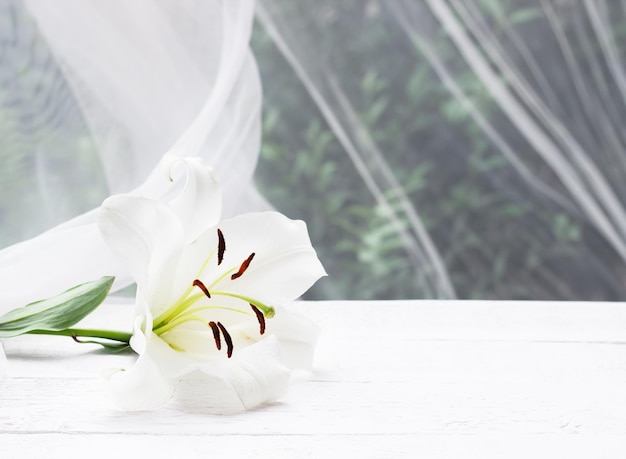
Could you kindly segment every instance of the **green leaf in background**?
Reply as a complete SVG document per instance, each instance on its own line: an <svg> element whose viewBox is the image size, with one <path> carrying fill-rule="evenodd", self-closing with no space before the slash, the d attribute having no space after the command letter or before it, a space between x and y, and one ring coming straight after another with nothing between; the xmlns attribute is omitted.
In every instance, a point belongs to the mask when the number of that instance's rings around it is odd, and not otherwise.
<svg viewBox="0 0 626 459"><path fill-rule="evenodd" d="M9 338L37 330L45 330L58 331L66 329L76 324L99 306L105 299L114 281L114 277L108 276L95 281L88 282L71 288L57 296L29 304L11 311L0 317L0 338Z"/></svg>

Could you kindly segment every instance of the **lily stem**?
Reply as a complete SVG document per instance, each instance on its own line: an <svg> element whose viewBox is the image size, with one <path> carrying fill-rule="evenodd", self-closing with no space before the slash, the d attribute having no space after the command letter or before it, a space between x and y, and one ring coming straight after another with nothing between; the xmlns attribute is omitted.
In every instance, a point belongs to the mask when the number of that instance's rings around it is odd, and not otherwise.
<svg viewBox="0 0 626 459"><path fill-rule="evenodd" d="M61 336L84 337L98 338L121 342L125 343L129 343L132 333L110 330L88 329L70 328L62 330L32 330L26 333L29 334L33 334L52 335Z"/></svg>

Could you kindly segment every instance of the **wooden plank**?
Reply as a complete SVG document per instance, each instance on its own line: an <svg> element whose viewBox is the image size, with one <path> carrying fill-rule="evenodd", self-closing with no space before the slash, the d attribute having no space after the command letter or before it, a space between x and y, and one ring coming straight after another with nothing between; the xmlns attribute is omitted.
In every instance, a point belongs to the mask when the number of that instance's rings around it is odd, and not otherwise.
<svg viewBox="0 0 626 459"><path fill-rule="evenodd" d="M28 336L5 341L9 374L0 380L0 445L22 445L34 452L42 445L60 445L69 438L87 447L114 441L116 445L158 445L160 452L169 451L165 437L194 454L209 442L213 451L248 457L270 457L263 452L274 452L280 457L364 457L401 457L408 451L428 451L428 457L447 457L438 452L482 451L483 442L494 444L493 454L478 457L506 457L496 438L507 438L531 449L542 444L571 452L568 457L611 457L614 451L622 451L626 437L626 307L617 303L518 303L403 301L395 302L308 302L297 306L324 327L314 373L309 381L295 383L285 399L254 411L229 416L209 415L202 409L207 397L203 389L187 382L178 399L160 411L144 413L122 413L111 408L97 374L103 368L131 364L132 357L106 355L58 337ZM120 305L112 305L100 312L91 321L117 323L128 310ZM577 453L596 451L590 456Z"/></svg>
<svg viewBox="0 0 626 459"><path fill-rule="evenodd" d="M401 300L393 301L360 302L356 301L324 302L316 306L315 302L302 303L300 307L321 322L326 330L334 337L343 336L347 338L372 334L371 338L391 339L396 337L406 340L474 340L599 341L626 343L626 304L613 302L538 302L494 301L466 301Z"/></svg>
<svg viewBox="0 0 626 459"><path fill-rule="evenodd" d="M201 436L164 434L158 435L73 435L44 432L30 435L0 434L0 445L16 453L5 457L33 457L52 458L83 457L114 457L186 458L227 457L239 458L306 459L326 458L331 459L362 458L391 459L424 457L429 459L490 458L522 459L559 457L589 459L622 458L626 447L626 439L610 435L594 436L556 435L482 435L468 436L446 435L437 436L419 435L410 437L399 435L339 435L327 436L309 435L253 436L231 435L205 435Z"/></svg>

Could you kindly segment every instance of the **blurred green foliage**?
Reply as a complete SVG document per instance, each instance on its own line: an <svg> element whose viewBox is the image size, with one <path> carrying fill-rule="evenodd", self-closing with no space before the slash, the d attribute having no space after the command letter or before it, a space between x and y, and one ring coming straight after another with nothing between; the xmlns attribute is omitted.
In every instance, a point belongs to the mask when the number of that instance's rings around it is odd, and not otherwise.
<svg viewBox="0 0 626 459"><path fill-rule="evenodd" d="M333 55L326 58L358 112L359 120L382 151L441 253L459 298L517 299L617 299L625 293L616 280L620 275L613 267L622 263L579 213L561 209L523 181L457 99L451 95L423 57L401 34L398 26L381 15L381 2L338 1L334 4L350 18L353 34L344 36L341 20L324 30L327 35L336 34L334 43L345 43L340 59ZM260 27L255 28L252 43L264 84L264 119L263 142L256 178L260 190L282 213L307 221L313 242L330 276L310 291L308 298L359 299L417 298L431 295L407 255L396 228L370 194L341 145L277 48ZM516 136L515 128L505 119L485 86L468 67L457 71L455 80L482 115L504 135ZM503 18L520 27L532 26L541 16L540 8L509 1L500 2L484 0L478 2L487 21L494 21L495 35L503 33L496 24ZM516 147L534 173L559 190L560 183L538 158L530 145L521 139ZM435 45L440 56L459 59L443 34ZM603 257L603 267L593 265L589 250ZM390 49L405 42L408 49ZM387 190L392 206L394 190Z"/></svg>

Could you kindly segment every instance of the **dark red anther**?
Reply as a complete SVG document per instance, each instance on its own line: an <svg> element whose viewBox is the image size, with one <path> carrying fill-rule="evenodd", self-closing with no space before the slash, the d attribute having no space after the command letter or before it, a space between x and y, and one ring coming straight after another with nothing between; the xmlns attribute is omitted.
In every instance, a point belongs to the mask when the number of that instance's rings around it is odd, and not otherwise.
<svg viewBox="0 0 626 459"><path fill-rule="evenodd" d="M224 257L224 253L226 249L224 236L221 230L217 228L218 240L218 264L219 266L222 262Z"/></svg>
<svg viewBox="0 0 626 459"><path fill-rule="evenodd" d="M215 322L212 321L208 323L208 324L212 330L217 350L221 350L220 330Z"/></svg>
<svg viewBox="0 0 626 459"><path fill-rule="evenodd" d="M242 276L244 273L248 268L251 262L255 255L255 253L252 253L242 264L239 269L238 272L231 275L231 280L234 280Z"/></svg>
<svg viewBox="0 0 626 459"><path fill-rule="evenodd" d="M74 332L71 336L73 340L77 343L79 343L83 344L85 342L78 339L78 338L76 334Z"/></svg>
<svg viewBox="0 0 626 459"><path fill-rule="evenodd" d="M233 350L233 344L232 339L230 335L226 329L221 323L222 322L218 322L217 325L222 333L226 342L227 346L227 358L231 358Z"/></svg>
<svg viewBox="0 0 626 459"><path fill-rule="evenodd" d="M211 298L211 296L208 290L204 284L203 282L198 279L197 279L193 281L193 286L200 288L205 295L209 298Z"/></svg>
<svg viewBox="0 0 626 459"><path fill-rule="evenodd" d="M251 307L254 312L255 313L260 325L260 334L263 335L266 327L265 318L263 314L254 304L250 303L249 303Z"/></svg>

